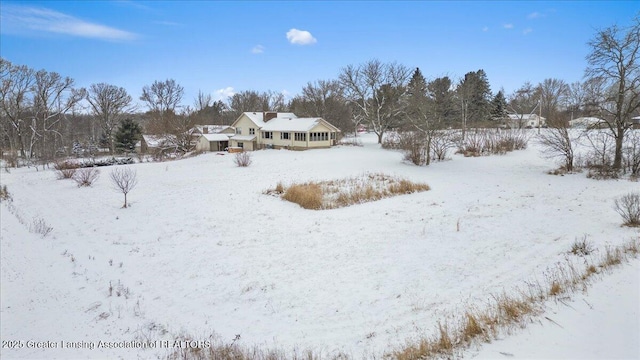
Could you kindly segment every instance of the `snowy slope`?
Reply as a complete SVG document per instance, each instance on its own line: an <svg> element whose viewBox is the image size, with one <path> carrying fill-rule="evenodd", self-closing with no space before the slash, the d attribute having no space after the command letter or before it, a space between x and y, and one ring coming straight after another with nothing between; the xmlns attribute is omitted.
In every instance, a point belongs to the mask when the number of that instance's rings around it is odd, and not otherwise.
<svg viewBox="0 0 640 360"><path fill-rule="evenodd" d="M584 294L578 294L570 301L563 303L551 303L538 322L505 339L484 345L480 351L471 349L468 353L468 358L481 359L509 358L517 359L640 359L640 260L636 259L628 266L617 269L597 282Z"/></svg>
<svg viewBox="0 0 640 360"><path fill-rule="evenodd" d="M541 157L533 142L529 149L500 156L469 158L454 155L452 160L421 168L403 162L401 153L381 149L367 133L364 147L342 147L309 151L264 150L253 153L253 164L247 168L236 168L231 155L207 154L181 161L127 165L137 170L140 185L128 195L132 208L121 209L122 195L112 189L106 167L93 188L77 188L71 180L56 180L52 170L16 169L1 176L23 218L42 217L54 230L45 239L30 233L2 205L2 340L124 341L145 338L160 340L184 332L203 337L215 332L227 343L240 334L240 344L293 349L313 349L328 355L341 351L358 358L373 356L431 330L439 317L471 301L483 301L491 294L514 288L564 259L573 241L586 235L598 249L637 236L639 232L620 226L620 218L612 208L613 198L640 188L639 184L626 181L595 181L578 174L561 177L545 174L555 166ZM339 179L367 172L382 172L429 184L433 190L335 210L311 211L262 193L282 181L285 185L299 181ZM140 351L143 357L164 353L160 350L2 349L3 358L115 356Z"/></svg>

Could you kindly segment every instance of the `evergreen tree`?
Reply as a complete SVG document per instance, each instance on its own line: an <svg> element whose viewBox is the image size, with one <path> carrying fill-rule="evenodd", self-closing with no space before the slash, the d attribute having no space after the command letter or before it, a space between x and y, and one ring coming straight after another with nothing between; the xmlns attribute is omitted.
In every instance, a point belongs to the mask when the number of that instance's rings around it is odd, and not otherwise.
<svg viewBox="0 0 640 360"><path fill-rule="evenodd" d="M491 92L487 76L483 69L473 72L466 73L463 80L459 84L457 89L463 115L466 124L475 124L489 119L491 107Z"/></svg>
<svg viewBox="0 0 640 360"><path fill-rule="evenodd" d="M115 142L117 150L126 151L133 151L135 147L136 142L141 138L142 131L140 125L129 117L121 121L115 135Z"/></svg>
<svg viewBox="0 0 640 360"><path fill-rule="evenodd" d="M499 121L503 119L507 116L507 104L506 99L502 90L500 90L494 97L491 104L491 118L494 120Z"/></svg>
<svg viewBox="0 0 640 360"><path fill-rule="evenodd" d="M452 80L447 76L438 78L428 83L427 88L428 95L432 102L432 114L436 122L438 127L453 126L455 119L455 95L452 89Z"/></svg>

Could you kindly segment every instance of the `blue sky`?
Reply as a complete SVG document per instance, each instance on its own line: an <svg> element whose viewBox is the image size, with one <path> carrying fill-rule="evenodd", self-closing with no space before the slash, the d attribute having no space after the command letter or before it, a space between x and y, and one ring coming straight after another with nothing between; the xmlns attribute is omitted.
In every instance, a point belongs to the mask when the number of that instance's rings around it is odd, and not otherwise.
<svg viewBox="0 0 640 360"><path fill-rule="evenodd" d="M2 1L0 5L0 56L16 64L53 71L72 78L82 87L102 82L124 87L137 102L143 87L157 80L174 79L185 88L184 105L192 105L199 90L219 98L234 91L250 90L286 92L290 96L297 94L310 81L335 79L343 66L362 63L374 58L387 62L396 61L412 68L419 67L427 79L447 75L457 80L469 71L486 70L493 93L504 87L507 95L529 80L535 84L547 78L558 78L570 82L581 80L586 65L587 43L598 29L616 24L627 25L640 10L640 1L563 1L557 2L493 1L230 1Z"/></svg>

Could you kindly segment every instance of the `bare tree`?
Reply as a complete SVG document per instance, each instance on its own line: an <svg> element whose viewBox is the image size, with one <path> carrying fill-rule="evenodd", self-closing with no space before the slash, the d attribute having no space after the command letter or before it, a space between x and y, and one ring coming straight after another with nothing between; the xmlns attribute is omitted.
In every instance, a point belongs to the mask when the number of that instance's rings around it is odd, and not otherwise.
<svg viewBox="0 0 640 360"><path fill-rule="evenodd" d="M345 101L342 87L338 81L334 80L319 80L315 82L309 82L302 90L302 94L291 101L290 105L290 109L299 116L316 117L321 117L327 120L342 130L351 129L351 112Z"/></svg>
<svg viewBox="0 0 640 360"><path fill-rule="evenodd" d="M29 144L29 151L30 157L33 157L34 151L37 144L39 151L39 158L45 162L52 159L58 146L62 144L62 134L58 131L62 121L68 112L72 110L87 94L85 88L77 89L73 88L74 80L68 77L63 78L58 73L41 70L35 73L35 81L33 87L33 110L35 115L30 126L31 134Z"/></svg>
<svg viewBox="0 0 640 360"><path fill-rule="evenodd" d="M633 114L640 106L640 64L638 58L640 47L640 14L633 19L631 26L622 28L615 25L597 32L595 36L588 44L591 48L591 52L587 55L588 66L585 72L585 77L590 80L595 80L600 86L596 87L595 92L600 115L605 121L612 135L615 139L615 152L613 166L614 170L620 170L622 166L622 155L625 133L631 126L631 118Z"/></svg>
<svg viewBox="0 0 640 360"><path fill-rule="evenodd" d="M4 136L8 139L11 152L18 150L23 158L26 157L25 150L25 137L28 131L28 120L31 109L29 94L35 79L35 71L25 66L14 65L5 59L0 58L0 92L1 120L0 125Z"/></svg>
<svg viewBox="0 0 640 360"><path fill-rule="evenodd" d="M367 123L378 137L378 143L381 144L385 132L400 125L402 118L402 99L411 71L403 65L396 63L384 63L376 59L357 66L349 65L342 69L339 77L341 84L344 88L347 101L355 106L355 124L363 122Z"/></svg>
<svg viewBox="0 0 640 360"><path fill-rule="evenodd" d="M171 117L175 116L182 100L184 93L184 89L172 79L168 79L164 81L156 81L150 86L144 86L142 92L140 99L145 103L153 117L148 130L157 134L164 134L169 133L170 128L169 124Z"/></svg>
<svg viewBox="0 0 640 360"><path fill-rule="evenodd" d="M574 168L574 161L575 157L574 146L580 136L572 134L568 128L566 122L557 120L552 120L549 124L549 128L542 132L538 135L540 143L544 146L543 153L547 158L560 158L563 162L562 168L567 172L572 172Z"/></svg>
<svg viewBox="0 0 640 360"><path fill-rule="evenodd" d="M127 195L130 191L134 189L138 182L137 179L137 175L136 171L131 168L127 167L128 168L117 168L111 171L110 176L111 179L116 191L121 191L124 195L124 203L123 208L128 208L127 199Z"/></svg>
<svg viewBox="0 0 640 360"><path fill-rule="evenodd" d="M114 137L114 131L122 119L122 115L133 110L131 106L132 99L124 88L102 83L92 84L88 90L86 98L90 105L91 112L95 117L99 119L100 124L104 137L108 140L110 154L113 154L115 150Z"/></svg>
<svg viewBox="0 0 640 360"><path fill-rule="evenodd" d="M543 117L546 117L548 122L559 122L557 118L561 107L565 106L567 103L569 91L569 87L564 80L549 78L539 84L541 107L540 111Z"/></svg>
<svg viewBox="0 0 640 360"><path fill-rule="evenodd" d="M522 128L524 124L524 115L533 114L539 105L539 87L534 87L530 82L526 82L523 86L513 92L508 99L508 110L519 117L517 118L518 124L518 128Z"/></svg>

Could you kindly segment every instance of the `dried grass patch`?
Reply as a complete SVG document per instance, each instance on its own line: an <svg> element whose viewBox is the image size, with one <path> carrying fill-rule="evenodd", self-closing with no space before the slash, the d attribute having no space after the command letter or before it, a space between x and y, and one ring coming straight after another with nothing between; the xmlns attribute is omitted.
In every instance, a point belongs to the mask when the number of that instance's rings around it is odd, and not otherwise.
<svg viewBox="0 0 640 360"><path fill-rule="evenodd" d="M275 188L265 191L266 194L279 195L285 200L296 203L306 209L318 210L339 208L378 200L399 195L408 194L430 190L429 185L422 183L415 183L408 180L380 173L366 173L361 176L337 180L333 180L295 184L285 187L282 183L278 183Z"/></svg>

